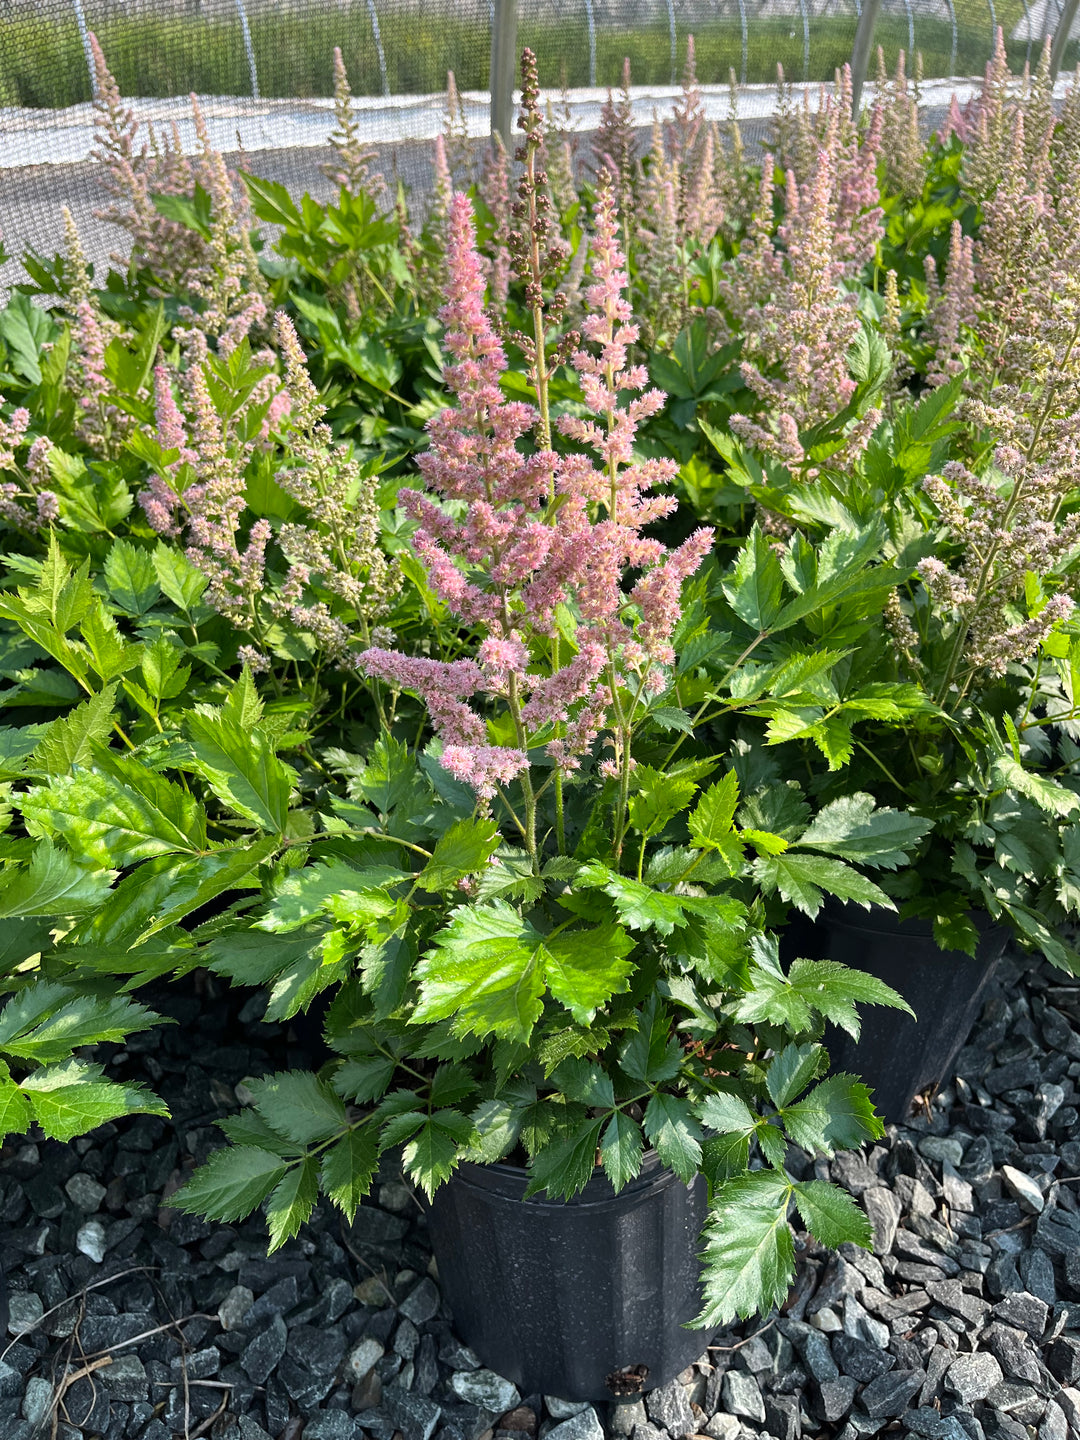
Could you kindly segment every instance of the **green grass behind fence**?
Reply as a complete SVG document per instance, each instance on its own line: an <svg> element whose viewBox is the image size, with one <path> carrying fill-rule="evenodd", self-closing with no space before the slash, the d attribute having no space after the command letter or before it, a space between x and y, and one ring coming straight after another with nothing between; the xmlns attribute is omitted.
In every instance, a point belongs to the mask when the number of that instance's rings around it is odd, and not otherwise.
<svg viewBox="0 0 1080 1440"><path fill-rule="evenodd" d="M98 35L124 95L161 97L188 93L245 95L252 89L239 23L184 15L113 18L101 23ZM379 95L384 85L366 4L252 17L251 31L260 89L265 96L323 97L332 93L332 50L341 45L355 94ZM855 17L828 17L810 22L808 55L800 18L750 21L745 52L739 24L727 19L695 27L699 78L708 84L726 81L730 68L749 83L773 81L778 60L791 80L827 80L850 57ZM74 20L21 17L0 18L0 105L62 107L91 99L85 56ZM419 15L406 20L400 14L386 17L383 39L389 93L430 93L444 89L447 69L453 69L462 89L488 88L489 35L469 21ZM915 15L915 38L927 76L979 74L987 60L992 34L989 10L983 0L955 0L959 28L954 51L949 24ZM599 29L596 38L596 77L601 86L618 84L624 56L630 55L635 83L660 84L672 80L671 38L666 22L625 30ZM543 84L581 86L589 82L589 36L585 23L522 23L518 39L536 50ZM892 65L898 48L909 48L908 24L902 16L879 18L876 35ZM1020 0L997 5L996 16L1009 32L1021 10ZM1010 57L1017 70L1024 64L1027 46L1010 43ZM677 36L677 69L681 67L686 35ZM1072 44L1065 61L1076 65L1079 46Z"/></svg>

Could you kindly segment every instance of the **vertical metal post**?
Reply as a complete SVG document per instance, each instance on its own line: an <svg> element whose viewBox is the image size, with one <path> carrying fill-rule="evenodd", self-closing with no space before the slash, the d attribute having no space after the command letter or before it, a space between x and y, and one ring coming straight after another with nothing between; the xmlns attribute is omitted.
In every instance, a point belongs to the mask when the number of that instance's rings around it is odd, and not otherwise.
<svg viewBox="0 0 1080 1440"><path fill-rule="evenodd" d="M490 87L490 127L492 136L498 135L509 152L513 147L513 94L517 60L517 0L495 0L492 33Z"/></svg>
<svg viewBox="0 0 1080 1440"><path fill-rule="evenodd" d="M260 98L255 57L251 35L243 0L235 0L241 30L242 38L248 65L251 83L252 97L256 99Z"/></svg>
<svg viewBox="0 0 1080 1440"><path fill-rule="evenodd" d="M1056 80L1064 59L1064 55L1078 10L1078 0L1065 0L1055 32L1051 52L1050 66L1052 79Z"/></svg>
<svg viewBox="0 0 1080 1440"><path fill-rule="evenodd" d="M852 99L853 115L857 118L859 113L862 92L866 78L873 41L873 37L876 21L880 7L880 0L863 0L862 8L855 33L851 62Z"/></svg>
<svg viewBox="0 0 1080 1440"><path fill-rule="evenodd" d="M915 39L913 11L912 9L911 0L904 0L908 29L908 51L909 63L914 74Z"/></svg>
<svg viewBox="0 0 1080 1440"><path fill-rule="evenodd" d="M596 71L596 30L593 0L585 0L589 45L589 85L594 88L597 84Z"/></svg>
<svg viewBox="0 0 1080 1440"><path fill-rule="evenodd" d="M380 74L381 83L384 96L389 96L390 90L387 67L384 49L382 42L379 22L374 0L367 0Z"/></svg>
<svg viewBox="0 0 1080 1440"><path fill-rule="evenodd" d="M747 78L748 48L748 30L745 0L738 0L738 7L740 20L741 50L740 84L745 86Z"/></svg>
<svg viewBox="0 0 1080 1440"><path fill-rule="evenodd" d="M678 80L677 38L676 19L674 5L674 0L667 0L667 4L669 20L671 72L671 85L676 85Z"/></svg>
<svg viewBox="0 0 1080 1440"><path fill-rule="evenodd" d="M1027 33L1026 56L1025 64L1030 67L1032 45L1033 41L1033 20L1028 5L1027 0L1021 0L1023 8Z"/></svg>
<svg viewBox="0 0 1080 1440"><path fill-rule="evenodd" d="M802 21L803 35L803 83L809 82L810 56L809 20L806 0L799 0L799 9Z"/></svg>
<svg viewBox="0 0 1080 1440"><path fill-rule="evenodd" d="M946 0L950 17L951 31L951 46L949 68L948 73L950 77L955 75L956 69L956 62L958 31L956 13L953 0Z"/></svg>
<svg viewBox="0 0 1080 1440"><path fill-rule="evenodd" d="M96 72L86 19L81 0L73 0L73 5L76 21L88 68L92 96L95 100L98 95L98 88Z"/></svg>

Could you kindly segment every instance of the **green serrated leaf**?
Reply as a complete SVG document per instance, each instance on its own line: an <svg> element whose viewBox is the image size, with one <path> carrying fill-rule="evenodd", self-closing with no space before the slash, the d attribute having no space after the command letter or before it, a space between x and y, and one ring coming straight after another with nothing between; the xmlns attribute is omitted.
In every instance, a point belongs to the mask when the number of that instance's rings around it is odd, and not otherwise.
<svg viewBox="0 0 1080 1440"><path fill-rule="evenodd" d="M267 1208L267 1217L270 1237L269 1250L270 1254L297 1234L311 1214L318 1196L319 1176L319 1159L312 1154L290 1168L271 1193Z"/></svg>
<svg viewBox="0 0 1080 1440"><path fill-rule="evenodd" d="M332 1083L334 1090L345 1099L361 1105L369 1104L381 1098L391 1083L397 1065L393 1059L380 1055L347 1060L334 1073Z"/></svg>
<svg viewBox="0 0 1080 1440"><path fill-rule="evenodd" d="M931 828L932 822L911 813L888 808L876 809L872 795L859 792L841 797L824 807L798 839L799 846L824 851L831 855L881 868L895 869L909 863L911 853Z"/></svg>
<svg viewBox="0 0 1080 1440"><path fill-rule="evenodd" d="M1047 813L1059 817L1069 816L1080 809L1080 797L1073 791L1044 776L1032 772L1011 755L998 755L992 762L991 771L994 783L1003 789L1010 789L1030 800Z"/></svg>
<svg viewBox="0 0 1080 1440"><path fill-rule="evenodd" d="M173 853L196 853L206 848L206 820L201 806L186 790L133 759L105 752L99 746L96 752L99 768L54 777L48 786L31 789L22 799L23 816L31 833L63 837L79 861L102 868L111 865L120 867L158 855Z"/></svg>
<svg viewBox="0 0 1080 1440"><path fill-rule="evenodd" d="M192 763L224 805L262 830L279 835L285 832L293 773L275 754L270 739L259 729L245 730L238 724L221 716L210 716L189 712L185 718L185 733L191 745Z"/></svg>
<svg viewBox="0 0 1080 1440"><path fill-rule="evenodd" d="M36 845L27 867L12 867L4 871L0 880L0 919L31 916L72 916L94 911L100 907L108 894L116 871L83 869L66 851L56 849L47 841Z"/></svg>
<svg viewBox="0 0 1080 1440"><path fill-rule="evenodd" d="M53 720L33 751L33 766L47 775L68 776L75 767L88 767L92 761L95 744L105 742L112 731L117 686L111 683L77 706L67 715Z"/></svg>
<svg viewBox="0 0 1080 1440"><path fill-rule="evenodd" d="M650 1099L646 1107L643 1122L645 1132L663 1163L671 1169L688 1185L699 1171L702 1156L701 1143L701 1130L689 1101L683 1097L657 1092Z"/></svg>
<svg viewBox="0 0 1080 1440"><path fill-rule="evenodd" d="M603 1119L585 1120L568 1135L544 1145L534 1153L529 1168L529 1182L526 1192L526 1197L544 1190L554 1198L569 1199L585 1187L595 1170L597 1148L603 1123Z"/></svg>
<svg viewBox="0 0 1080 1440"><path fill-rule="evenodd" d="M326 1150L323 1156L320 1175L321 1187L330 1200L342 1211L348 1220L352 1220L361 1201L370 1191L378 1163L379 1153L377 1136L371 1126L363 1125L350 1129L344 1137Z"/></svg>
<svg viewBox="0 0 1080 1440"><path fill-rule="evenodd" d="M622 1111L616 1111L611 1117L601 1135L599 1149L601 1163L614 1189L618 1191L640 1173L643 1151L643 1142L641 1129L637 1122Z"/></svg>
<svg viewBox="0 0 1080 1440"><path fill-rule="evenodd" d="M828 1077L815 1086L805 1098L782 1109L781 1117L785 1130L795 1143L810 1152L817 1150L829 1155L838 1150L855 1148L866 1141L879 1138L884 1132L884 1126L874 1111L868 1088L851 1075L837 1074Z"/></svg>
<svg viewBox="0 0 1080 1440"><path fill-rule="evenodd" d="M6 1074L0 1078L0 1140L12 1134L24 1134L31 1124L31 1110L27 1099L13 1079Z"/></svg>
<svg viewBox="0 0 1080 1440"><path fill-rule="evenodd" d="M342 1129L346 1122L345 1108L340 1098L311 1072L297 1070L280 1073L248 1082L256 1111L274 1131L290 1142L301 1146L326 1140Z"/></svg>
<svg viewBox="0 0 1080 1440"><path fill-rule="evenodd" d="M758 856L753 865L753 873L767 894L778 892L783 899L814 919L821 906L824 892L845 900L851 900L867 908L875 904L895 910L893 903L883 890L844 862L824 856L795 854L789 851L783 854Z"/></svg>
<svg viewBox="0 0 1080 1440"><path fill-rule="evenodd" d="M698 1114L705 1125L720 1134L750 1135L757 1123L757 1118L742 1099L730 1093L721 1092L707 1097L698 1108Z"/></svg>
<svg viewBox="0 0 1080 1440"><path fill-rule="evenodd" d="M833 1249L845 1243L852 1243L869 1250L872 1245L872 1230L867 1217L851 1196L837 1186L823 1181L814 1180L795 1183L794 1199L805 1226L821 1244Z"/></svg>
<svg viewBox="0 0 1080 1440"><path fill-rule="evenodd" d="M405 1171L430 1199L438 1187L450 1178L472 1136L472 1126L468 1118L453 1110L444 1110L426 1118L403 1150L403 1166Z"/></svg>
<svg viewBox="0 0 1080 1440"><path fill-rule="evenodd" d="M860 1022L855 1003L883 1005L904 1010L914 1017L914 1013L898 993L876 977L829 960L817 961L801 958L794 961L789 970L788 981L794 993L832 1022L857 1039L860 1032Z"/></svg>
<svg viewBox="0 0 1080 1440"><path fill-rule="evenodd" d="M152 554L123 538L114 542L105 560L104 569L105 578L114 602L129 615L137 617L147 613L157 601L161 592Z"/></svg>
<svg viewBox="0 0 1080 1440"><path fill-rule="evenodd" d="M608 925L587 929L577 929L546 938L544 944L546 981L554 998L568 1009L580 1025L591 1025L597 1011L615 995L628 990L634 966L625 958L634 947L634 941L620 927Z"/></svg>
<svg viewBox="0 0 1080 1440"><path fill-rule="evenodd" d="M771 1099L778 1108L785 1106L806 1088L827 1066L828 1058L824 1048L817 1044L787 1045L770 1061L766 1076L766 1088Z"/></svg>
<svg viewBox="0 0 1080 1440"><path fill-rule="evenodd" d="M38 1123L48 1138L66 1141L124 1115L145 1113L168 1117L168 1111L163 1102L141 1085L115 1082L103 1078L102 1067L72 1060L36 1071L20 1082Z"/></svg>
<svg viewBox="0 0 1080 1440"><path fill-rule="evenodd" d="M215 1151L203 1166L196 1170L189 1181L168 1201L172 1206L185 1212L228 1223L245 1218L262 1203L284 1176L287 1168L281 1157L266 1151L249 1147L237 1146Z"/></svg>
<svg viewBox="0 0 1080 1440"><path fill-rule="evenodd" d="M500 843L499 827L489 818L470 817L453 823L440 837L430 858L415 881L420 889L434 893L455 889L460 880L485 868L489 859Z"/></svg>
<svg viewBox="0 0 1080 1440"><path fill-rule="evenodd" d="M731 770L718 782L705 791L689 818L688 823L693 842L701 849L719 849L730 840L739 797L738 779L735 771Z"/></svg>
<svg viewBox="0 0 1080 1440"><path fill-rule="evenodd" d="M503 901L494 901L489 906L461 907L453 912L450 923L434 939L434 949L421 959L415 971L421 995L413 1016L414 1024L452 1018L456 1034L495 1035L527 1041L540 1014L545 986L542 936Z"/></svg>
<svg viewBox="0 0 1080 1440"><path fill-rule="evenodd" d="M705 1233L704 1270L703 1274L704 1306L696 1324L717 1329L729 1325L736 1317L744 1318L779 1306L785 1298L794 1275L794 1240L786 1218L793 1184L775 1171L761 1170L727 1180L717 1187Z"/></svg>

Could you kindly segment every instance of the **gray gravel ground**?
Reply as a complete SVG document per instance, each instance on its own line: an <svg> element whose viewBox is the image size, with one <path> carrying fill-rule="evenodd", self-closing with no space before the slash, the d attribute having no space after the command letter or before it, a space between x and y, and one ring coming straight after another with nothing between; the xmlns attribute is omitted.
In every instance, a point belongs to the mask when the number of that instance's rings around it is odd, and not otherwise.
<svg viewBox="0 0 1080 1440"><path fill-rule="evenodd" d="M235 1108L240 1081L299 1059L282 1028L256 1024L257 1004L214 992L166 991L159 1004L180 1022L103 1050L117 1074L151 1081L171 1104L173 1121L144 1117L103 1128L69 1146L15 1139L0 1154L0 1249L11 1284L9 1335L0 1363L0 1434L7 1440L129 1440L557 1440L685 1440L797 1440L801 1437L917 1436L927 1440L1058 1440L1080 1437L1080 1144L1080 985L1028 961L1010 960L951 1081L928 1111L869 1151L813 1164L861 1197L878 1240L873 1256L848 1246L832 1256L803 1241L797 1281L785 1309L719 1336L697 1364L647 1398L599 1408L518 1392L460 1344L440 1297L420 1207L390 1164L351 1227L323 1208L299 1237L268 1261L262 1224L211 1225L162 1207L162 1202L220 1139L213 1119Z"/></svg>

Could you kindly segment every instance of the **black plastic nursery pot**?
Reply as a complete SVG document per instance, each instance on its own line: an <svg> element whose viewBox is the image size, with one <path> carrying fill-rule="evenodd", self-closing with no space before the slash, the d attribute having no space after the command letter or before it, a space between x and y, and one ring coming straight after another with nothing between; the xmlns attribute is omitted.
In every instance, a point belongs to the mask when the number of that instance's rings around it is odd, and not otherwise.
<svg viewBox="0 0 1080 1440"><path fill-rule="evenodd" d="M980 934L975 957L956 950L942 951L934 940L930 920L898 918L894 913L877 906L869 912L855 905L826 905L817 929L818 955L870 973L899 992L915 1012L916 1019L896 1010L875 1006L860 1007L862 1026L858 1042L841 1031L832 1031L827 1040L833 1070L854 1072L870 1087L879 1113L887 1123L901 1123L908 1115L915 1096L943 1081L978 1017L987 986L1006 946L1009 931L993 924L985 913L972 915Z"/></svg>
<svg viewBox="0 0 1080 1440"><path fill-rule="evenodd" d="M436 1194L429 1210L429 1225L442 1291L452 1311L457 1333L491 1370L513 1381L524 1394L540 1392L579 1401L607 1400L663 1385L704 1353L708 1332L684 1328L701 1312L699 1244L707 1208L706 1182L700 1176L688 1187L648 1152L638 1177L617 1194L599 1169L581 1193L566 1202L536 1196L524 1201L527 1173L516 1166L463 1164Z"/></svg>

